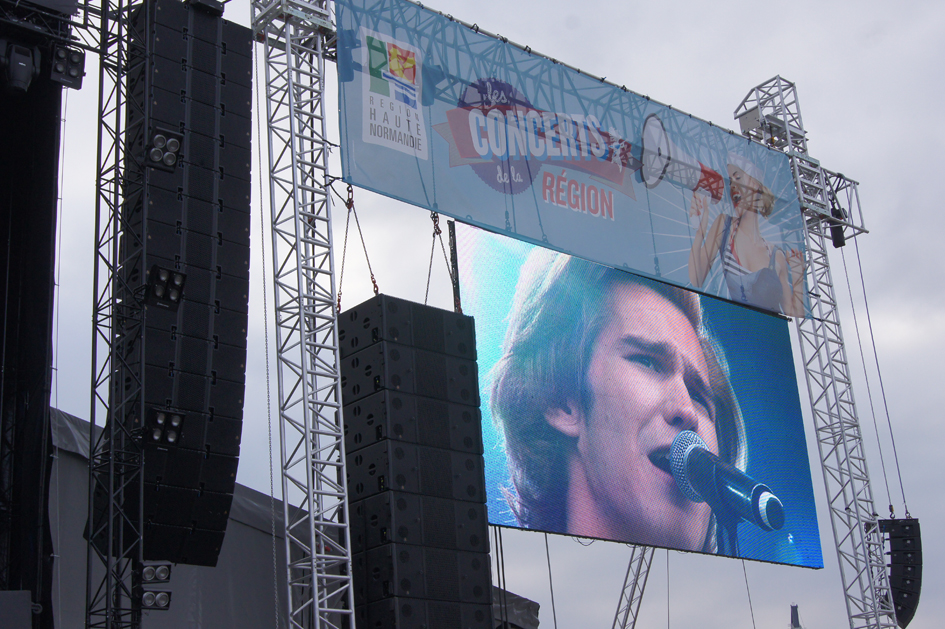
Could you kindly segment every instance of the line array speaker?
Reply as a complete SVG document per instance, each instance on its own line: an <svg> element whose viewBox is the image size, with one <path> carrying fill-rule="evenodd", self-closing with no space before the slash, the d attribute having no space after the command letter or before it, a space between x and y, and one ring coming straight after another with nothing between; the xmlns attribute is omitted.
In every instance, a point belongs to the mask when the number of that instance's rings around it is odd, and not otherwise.
<svg viewBox="0 0 945 629"><path fill-rule="evenodd" d="M424 599L491 605L491 578L489 554L480 552L467 552L401 544L391 543L354 555L353 564L356 598L371 603L395 596L400 596Z"/></svg>
<svg viewBox="0 0 945 629"><path fill-rule="evenodd" d="M491 606L483 604L459 603L402 597L391 597L359 608L357 619L357 626L373 629L432 629L439 628L472 629L493 629Z"/></svg>
<svg viewBox="0 0 945 629"><path fill-rule="evenodd" d="M339 315L339 333L351 544L357 622L371 628L403 629L440 627L491 628L491 579L476 358L474 321L469 317L380 295Z"/></svg>
<svg viewBox="0 0 945 629"><path fill-rule="evenodd" d="M139 70L129 75L128 137L126 174L142 184L128 187L124 204L128 230L121 243L127 253L137 247L141 250L127 267L126 283L145 295L143 334L129 336L122 349L130 365L143 365L144 417L137 418L144 442L144 559L215 566L224 536L237 472L244 398L249 282L252 38L250 30L222 19L222 5L159 0L145 4L131 16L130 66Z"/></svg>
<svg viewBox="0 0 945 629"><path fill-rule="evenodd" d="M339 347L343 358L383 340L470 360L476 360L475 334L473 318L384 295L379 295L345 312L339 319Z"/></svg>
<svg viewBox="0 0 945 629"><path fill-rule="evenodd" d="M481 419L479 409L473 406L454 403L387 390L383 390L344 407L345 431L345 446L347 451L352 453L386 439L477 454L482 454Z"/></svg>
<svg viewBox="0 0 945 629"><path fill-rule="evenodd" d="M347 459L349 500L361 500L389 490L394 490L462 501L485 502L483 462L482 455L440 449L386 440L355 452Z"/></svg>
<svg viewBox="0 0 945 629"><path fill-rule="evenodd" d="M383 341L342 359L342 395L345 403L351 403L384 389L401 392L478 407L479 402L477 365L475 361L458 358Z"/></svg>
<svg viewBox="0 0 945 629"><path fill-rule="evenodd" d="M485 505L479 502L461 501L395 491L386 491L367 499L353 503L349 515L353 554L393 542L405 544L473 552L488 552L488 523Z"/></svg>
<svg viewBox="0 0 945 629"><path fill-rule="evenodd" d="M922 565L922 553L920 527L917 519L899 519L897 520L879 520L880 530L888 536L890 548L890 584L898 625L904 629L913 619L918 605L921 587Z"/></svg>

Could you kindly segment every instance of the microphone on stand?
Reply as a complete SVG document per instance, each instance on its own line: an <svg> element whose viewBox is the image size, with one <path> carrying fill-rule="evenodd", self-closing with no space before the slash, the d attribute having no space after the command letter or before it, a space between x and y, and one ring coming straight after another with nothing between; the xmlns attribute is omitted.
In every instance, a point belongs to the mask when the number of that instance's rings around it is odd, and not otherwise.
<svg viewBox="0 0 945 629"><path fill-rule="evenodd" d="M694 431L681 431L674 439L670 451L671 472L681 492L692 502L706 502L716 512L733 514L754 524L765 531L780 530L785 522L783 505L767 486L753 479L709 451L705 443Z"/></svg>

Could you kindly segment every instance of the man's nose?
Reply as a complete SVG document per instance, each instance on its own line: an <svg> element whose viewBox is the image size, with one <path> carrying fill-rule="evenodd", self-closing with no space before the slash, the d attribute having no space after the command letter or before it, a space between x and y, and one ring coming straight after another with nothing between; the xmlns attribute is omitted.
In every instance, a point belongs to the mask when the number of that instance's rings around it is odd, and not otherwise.
<svg viewBox="0 0 945 629"><path fill-rule="evenodd" d="M700 415L683 378L682 374L678 374L668 382L665 398L664 418L667 423L680 431L691 430L698 432L699 427Z"/></svg>

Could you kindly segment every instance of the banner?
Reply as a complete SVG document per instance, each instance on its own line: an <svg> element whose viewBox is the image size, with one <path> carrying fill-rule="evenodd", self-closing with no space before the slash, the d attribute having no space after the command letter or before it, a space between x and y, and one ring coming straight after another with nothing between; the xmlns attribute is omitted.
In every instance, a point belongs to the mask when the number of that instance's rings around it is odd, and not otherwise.
<svg viewBox="0 0 945 629"><path fill-rule="evenodd" d="M809 460L786 321L669 285L591 263L466 226L457 227L463 311L475 317L488 511L490 524L818 568L823 566ZM688 430L703 440L705 449L777 498L784 521L733 515L732 492L692 497L682 491L671 461L676 437ZM699 488L728 472L688 469L686 480ZM757 496L756 506L765 501L761 491L743 493Z"/></svg>
<svg viewBox="0 0 945 629"><path fill-rule="evenodd" d="M405 0L337 0L337 15L343 176L346 182L518 239L776 313L801 316L808 310L804 274L804 236L801 212L787 156L701 120L523 50Z"/></svg>

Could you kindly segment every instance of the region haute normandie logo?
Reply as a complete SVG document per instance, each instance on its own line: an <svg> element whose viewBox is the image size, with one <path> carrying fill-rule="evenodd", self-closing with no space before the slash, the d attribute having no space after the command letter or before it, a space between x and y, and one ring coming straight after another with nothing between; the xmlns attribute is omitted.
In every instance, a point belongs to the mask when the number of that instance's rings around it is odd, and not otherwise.
<svg viewBox="0 0 945 629"><path fill-rule="evenodd" d="M414 47L383 34L361 29L363 65L368 71L364 73L363 141L402 152L423 160L428 160L428 143L420 105L422 53Z"/></svg>

